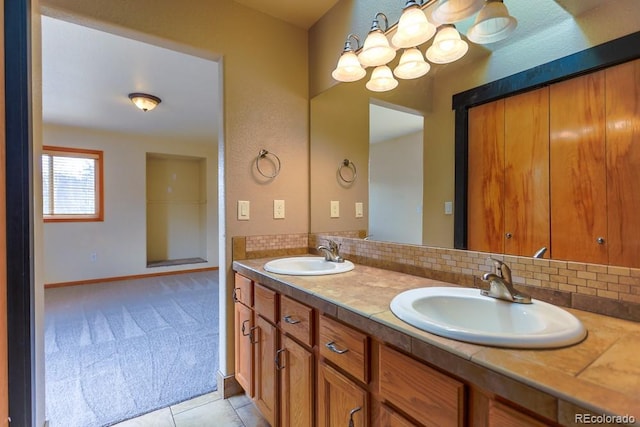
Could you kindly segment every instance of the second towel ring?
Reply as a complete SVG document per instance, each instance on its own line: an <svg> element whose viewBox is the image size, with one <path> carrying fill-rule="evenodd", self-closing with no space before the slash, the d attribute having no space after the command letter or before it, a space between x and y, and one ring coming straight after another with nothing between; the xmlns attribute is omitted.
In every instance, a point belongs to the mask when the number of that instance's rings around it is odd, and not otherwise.
<svg viewBox="0 0 640 427"><path fill-rule="evenodd" d="M261 149L255 161L256 167L259 173L264 177L270 179L275 178L279 173L281 168L281 164L280 160L278 156L264 149ZM263 172L260 166L260 160L264 159L268 156L270 156L273 164L274 164L274 172L270 175Z"/></svg>
<svg viewBox="0 0 640 427"><path fill-rule="evenodd" d="M347 159L344 159L341 163L338 169L338 174L340 178L341 179L346 183L352 183L356 180L357 176L357 171L356 167L354 163ZM344 175L343 176L343 171L345 168L350 169L352 172L352 176L351 178L347 177L346 179Z"/></svg>

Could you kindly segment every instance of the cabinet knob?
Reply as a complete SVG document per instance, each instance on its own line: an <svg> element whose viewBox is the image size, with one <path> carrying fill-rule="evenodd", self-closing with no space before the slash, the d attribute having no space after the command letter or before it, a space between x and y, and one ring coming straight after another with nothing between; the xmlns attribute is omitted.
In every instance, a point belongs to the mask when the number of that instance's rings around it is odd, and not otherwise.
<svg viewBox="0 0 640 427"><path fill-rule="evenodd" d="M598 237L596 240L597 243L601 245L605 243L605 239L602 237Z"/></svg>
<svg viewBox="0 0 640 427"><path fill-rule="evenodd" d="M511 239L513 237L512 233L508 232L505 235L505 236L507 239Z"/></svg>

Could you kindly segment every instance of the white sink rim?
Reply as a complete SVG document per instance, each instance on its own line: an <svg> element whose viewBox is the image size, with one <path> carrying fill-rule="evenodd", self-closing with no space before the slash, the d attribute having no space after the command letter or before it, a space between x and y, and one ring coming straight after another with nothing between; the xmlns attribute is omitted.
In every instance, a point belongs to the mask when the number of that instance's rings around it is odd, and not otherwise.
<svg viewBox="0 0 640 427"><path fill-rule="evenodd" d="M347 260L341 263L328 261L323 257L309 256L299 256L295 257L291 257L275 259L265 263L264 268L266 271L278 274L301 276L306 276L327 275L344 273L354 269L354 264Z"/></svg>
<svg viewBox="0 0 640 427"><path fill-rule="evenodd" d="M515 348L556 348L570 346L583 340L587 336L587 332L580 320L564 309L545 302L533 299L531 304L512 303L481 295L479 289L471 288L441 287L428 287L408 290L395 296L390 305L391 311L399 318L405 322L422 330L447 338L484 345ZM455 319L451 321L441 318L435 312L440 306L434 306L432 316L422 313L414 306L431 297L431 304L437 304L436 298L458 298L470 307L469 303L478 305L478 314L489 314L495 308L496 316L512 314L519 317L515 320L531 319L531 323L527 323L528 330L494 332L488 327L484 329L454 323ZM468 317L467 321L477 326L483 319ZM512 324L500 322L506 326L516 328Z"/></svg>

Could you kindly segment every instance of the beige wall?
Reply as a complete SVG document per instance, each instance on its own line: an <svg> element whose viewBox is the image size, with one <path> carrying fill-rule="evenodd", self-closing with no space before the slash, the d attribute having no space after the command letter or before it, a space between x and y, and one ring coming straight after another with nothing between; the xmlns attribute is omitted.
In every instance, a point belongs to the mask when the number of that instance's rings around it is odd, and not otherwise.
<svg viewBox="0 0 640 427"><path fill-rule="evenodd" d="M453 247L453 215L443 215L443 202L454 200L454 113L452 109L452 95L568 55L640 30L640 3L636 0L621 0L614 2L603 2L603 6L583 14L574 19L568 18L548 27L535 38L530 38L504 47L489 55L471 57L461 60L462 66L445 66L436 69L426 76L416 80L432 82L422 90L416 89L413 93L413 98L428 100L429 105L425 119L424 176L424 214L426 218L424 230L425 243L431 246ZM396 22L399 9L397 2L357 0L342 0L309 31L310 56L310 81L312 110L315 102L341 86L361 86L362 82L337 84L330 76L338 58L347 34L354 32L363 37L367 32L375 12L381 11L388 15L391 22ZM312 131L311 152L322 151L325 158L332 156L331 150L315 146L314 135L322 130L313 130L314 119L313 113L311 119ZM312 172L311 206L315 205L317 197L315 177ZM346 100L342 101L352 103L355 112L364 107L365 101ZM358 114L352 114L355 126L362 126ZM351 223L342 227L334 227L333 231L350 230ZM322 227L317 227L312 216L311 231L319 231ZM408 84L403 80L396 91ZM318 166L312 161L312 171ZM368 96L379 96L370 92ZM321 198L326 196L322 191ZM353 97L359 96L354 92Z"/></svg>
<svg viewBox="0 0 640 427"><path fill-rule="evenodd" d="M49 222L44 224L43 244L44 284L57 283L183 270L195 267L193 265L147 268L147 238L146 159L147 153L154 153L205 158L207 165L207 191L206 240L206 255L207 263L197 264L197 268L213 267L218 266L217 157L217 146L212 142L177 141L172 138L145 137L46 124L43 128L43 145L102 150L104 173L104 221L99 222L61 223ZM96 254L95 262L91 257L92 252Z"/></svg>

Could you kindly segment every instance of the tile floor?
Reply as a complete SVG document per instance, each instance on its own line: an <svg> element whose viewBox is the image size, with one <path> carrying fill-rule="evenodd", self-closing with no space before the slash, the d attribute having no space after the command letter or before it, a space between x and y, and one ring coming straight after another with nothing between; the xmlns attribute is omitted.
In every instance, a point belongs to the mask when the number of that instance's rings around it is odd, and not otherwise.
<svg viewBox="0 0 640 427"><path fill-rule="evenodd" d="M112 427L269 427L268 423L263 419L251 400L245 395L238 395L224 400L219 392L215 391L211 393L168 407L117 424Z"/></svg>

